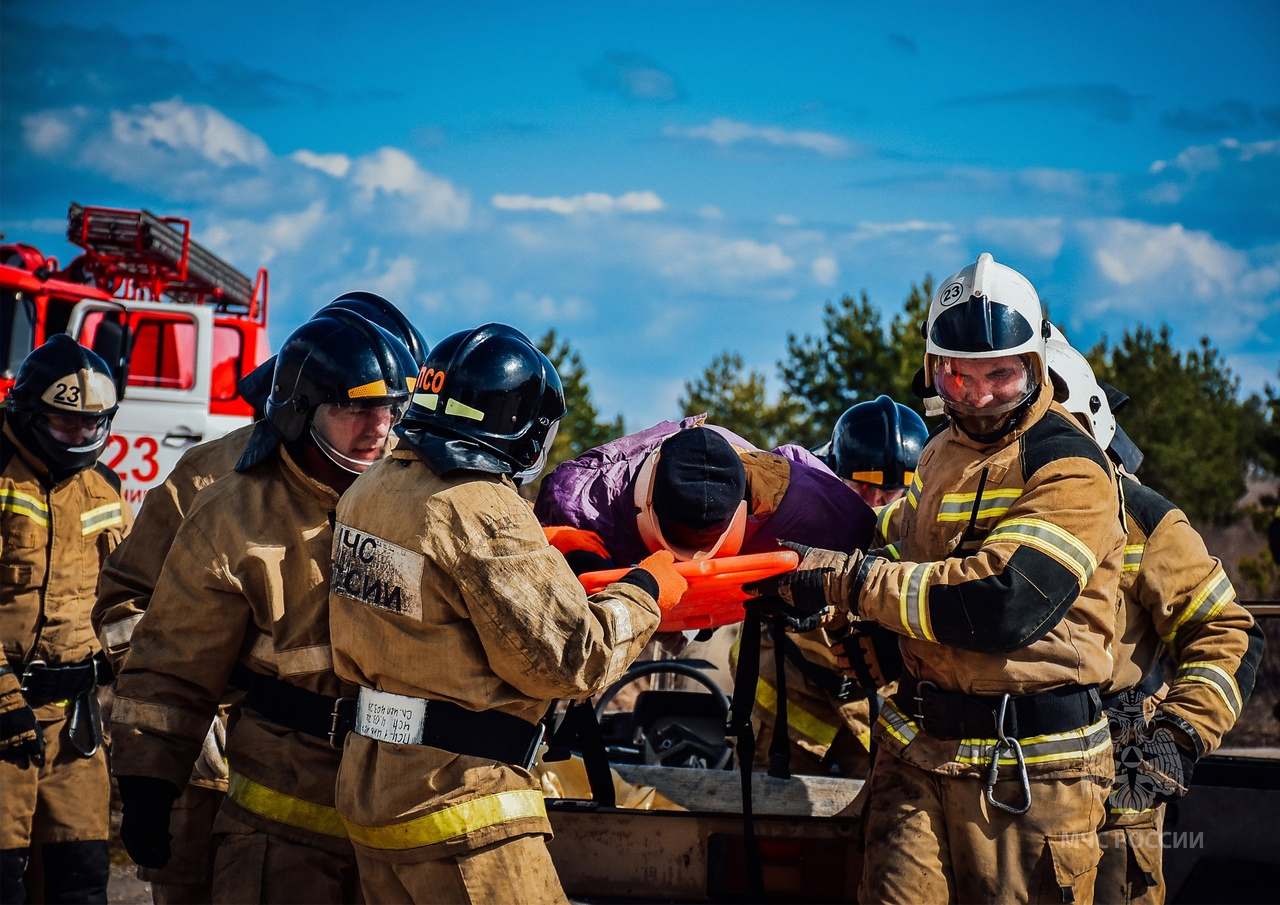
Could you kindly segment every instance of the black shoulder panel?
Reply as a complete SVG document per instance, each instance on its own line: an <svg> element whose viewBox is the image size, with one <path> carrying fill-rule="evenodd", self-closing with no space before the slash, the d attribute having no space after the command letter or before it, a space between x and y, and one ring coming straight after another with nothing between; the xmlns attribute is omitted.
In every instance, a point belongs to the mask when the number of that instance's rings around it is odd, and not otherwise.
<svg viewBox="0 0 1280 905"><path fill-rule="evenodd" d="M121 491L121 480L119 476L113 469L109 468L101 462L97 462L94 466L94 470L107 481L118 495Z"/></svg>
<svg viewBox="0 0 1280 905"><path fill-rule="evenodd" d="M1126 514L1139 525L1145 535L1149 537L1162 520L1177 507L1155 491L1126 476L1122 476L1121 480Z"/></svg>
<svg viewBox="0 0 1280 905"><path fill-rule="evenodd" d="M1095 462L1105 473L1110 474L1111 470L1105 455L1091 437L1087 435L1081 427L1057 412L1051 410L1019 438L1024 483L1041 468L1057 460L1071 458L1084 458Z"/></svg>

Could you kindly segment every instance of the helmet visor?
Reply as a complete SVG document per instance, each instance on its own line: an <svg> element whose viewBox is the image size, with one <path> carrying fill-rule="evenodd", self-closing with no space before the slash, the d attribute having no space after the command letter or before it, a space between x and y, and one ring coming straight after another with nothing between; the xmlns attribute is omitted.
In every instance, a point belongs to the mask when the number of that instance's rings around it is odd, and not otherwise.
<svg viewBox="0 0 1280 905"><path fill-rule="evenodd" d="M382 398L337 404L323 404L316 408L312 423L312 434L318 445L331 460L346 470L358 473L385 455L390 431L403 416L408 403L405 399L390 401Z"/></svg>
<svg viewBox="0 0 1280 905"><path fill-rule="evenodd" d="M49 436L59 445L71 452L89 452L99 447L105 442L112 420L110 414L84 415L55 412L42 412L40 417Z"/></svg>
<svg viewBox="0 0 1280 905"><path fill-rule="evenodd" d="M962 416L998 416L1013 411L1033 394L1036 388L1035 372L1029 355L1013 355L988 358L965 358L941 355L935 359L933 381L939 396L952 411Z"/></svg>

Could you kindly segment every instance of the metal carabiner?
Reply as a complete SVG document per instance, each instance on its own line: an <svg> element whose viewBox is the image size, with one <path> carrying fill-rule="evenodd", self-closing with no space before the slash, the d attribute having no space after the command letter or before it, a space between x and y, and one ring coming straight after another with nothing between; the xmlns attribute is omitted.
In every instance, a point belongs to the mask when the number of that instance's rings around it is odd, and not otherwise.
<svg viewBox="0 0 1280 905"><path fill-rule="evenodd" d="M20 682L20 690L25 694L28 690L28 684L32 676L33 670L36 668L47 666L47 661L43 659L37 659L24 664Z"/></svg>
<svg viewBox="0 0 1280 905"><path fill-rule="evenodd" d="M994 747L986 778L985 799L990 805L1013 815L1027 814L1031 806L1031 793L1024 755L1018 739L1006 737L1004 726L1010 695L1006 693L1002 697L996 722L997 741ZM1013 754L1021 784L1023 802L1021 806L1008 805L997 800L993 793L998 780L999 762L1002 754Z"/></svg>

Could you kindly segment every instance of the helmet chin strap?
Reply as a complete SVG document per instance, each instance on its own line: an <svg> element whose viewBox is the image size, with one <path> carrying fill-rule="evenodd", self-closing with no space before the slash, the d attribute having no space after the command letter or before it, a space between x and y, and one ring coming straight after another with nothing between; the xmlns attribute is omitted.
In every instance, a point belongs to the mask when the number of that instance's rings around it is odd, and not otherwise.
<svg viewBox="0 0 1280 905"><path fill-rule="evenodd" d="M363 473L373 463L349 457L338 451L324 436L322 432L316 428L315 423L310 423L309 428L311 437L324 455L337 466L347 472L358 475Z"/></svg>

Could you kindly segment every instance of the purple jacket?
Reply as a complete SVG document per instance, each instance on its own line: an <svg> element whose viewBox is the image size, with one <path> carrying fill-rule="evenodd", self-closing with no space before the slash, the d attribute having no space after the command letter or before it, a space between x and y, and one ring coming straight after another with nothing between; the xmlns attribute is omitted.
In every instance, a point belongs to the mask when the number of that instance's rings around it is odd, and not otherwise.
<svg viewBox="0 0 1280 905"><path fill-rule="evenodd" d="M614 440L559 465L543 479L534 512L544 526L567 526L594 531L600 536L618 566L633 564L650 555L637 526L634 498L636 477L647 455L678 430L701 426L717 431L739 449L757 450L751 443L725 429L703 423L705 414L675 422L665 421L646 430ZM861 498L804 448L788 445L773 451L789 460L791 481L776 511L766 517L749 516L741 554L777 551L777 540L786 540L844 552L868 547L876 516Z"/></svg>

